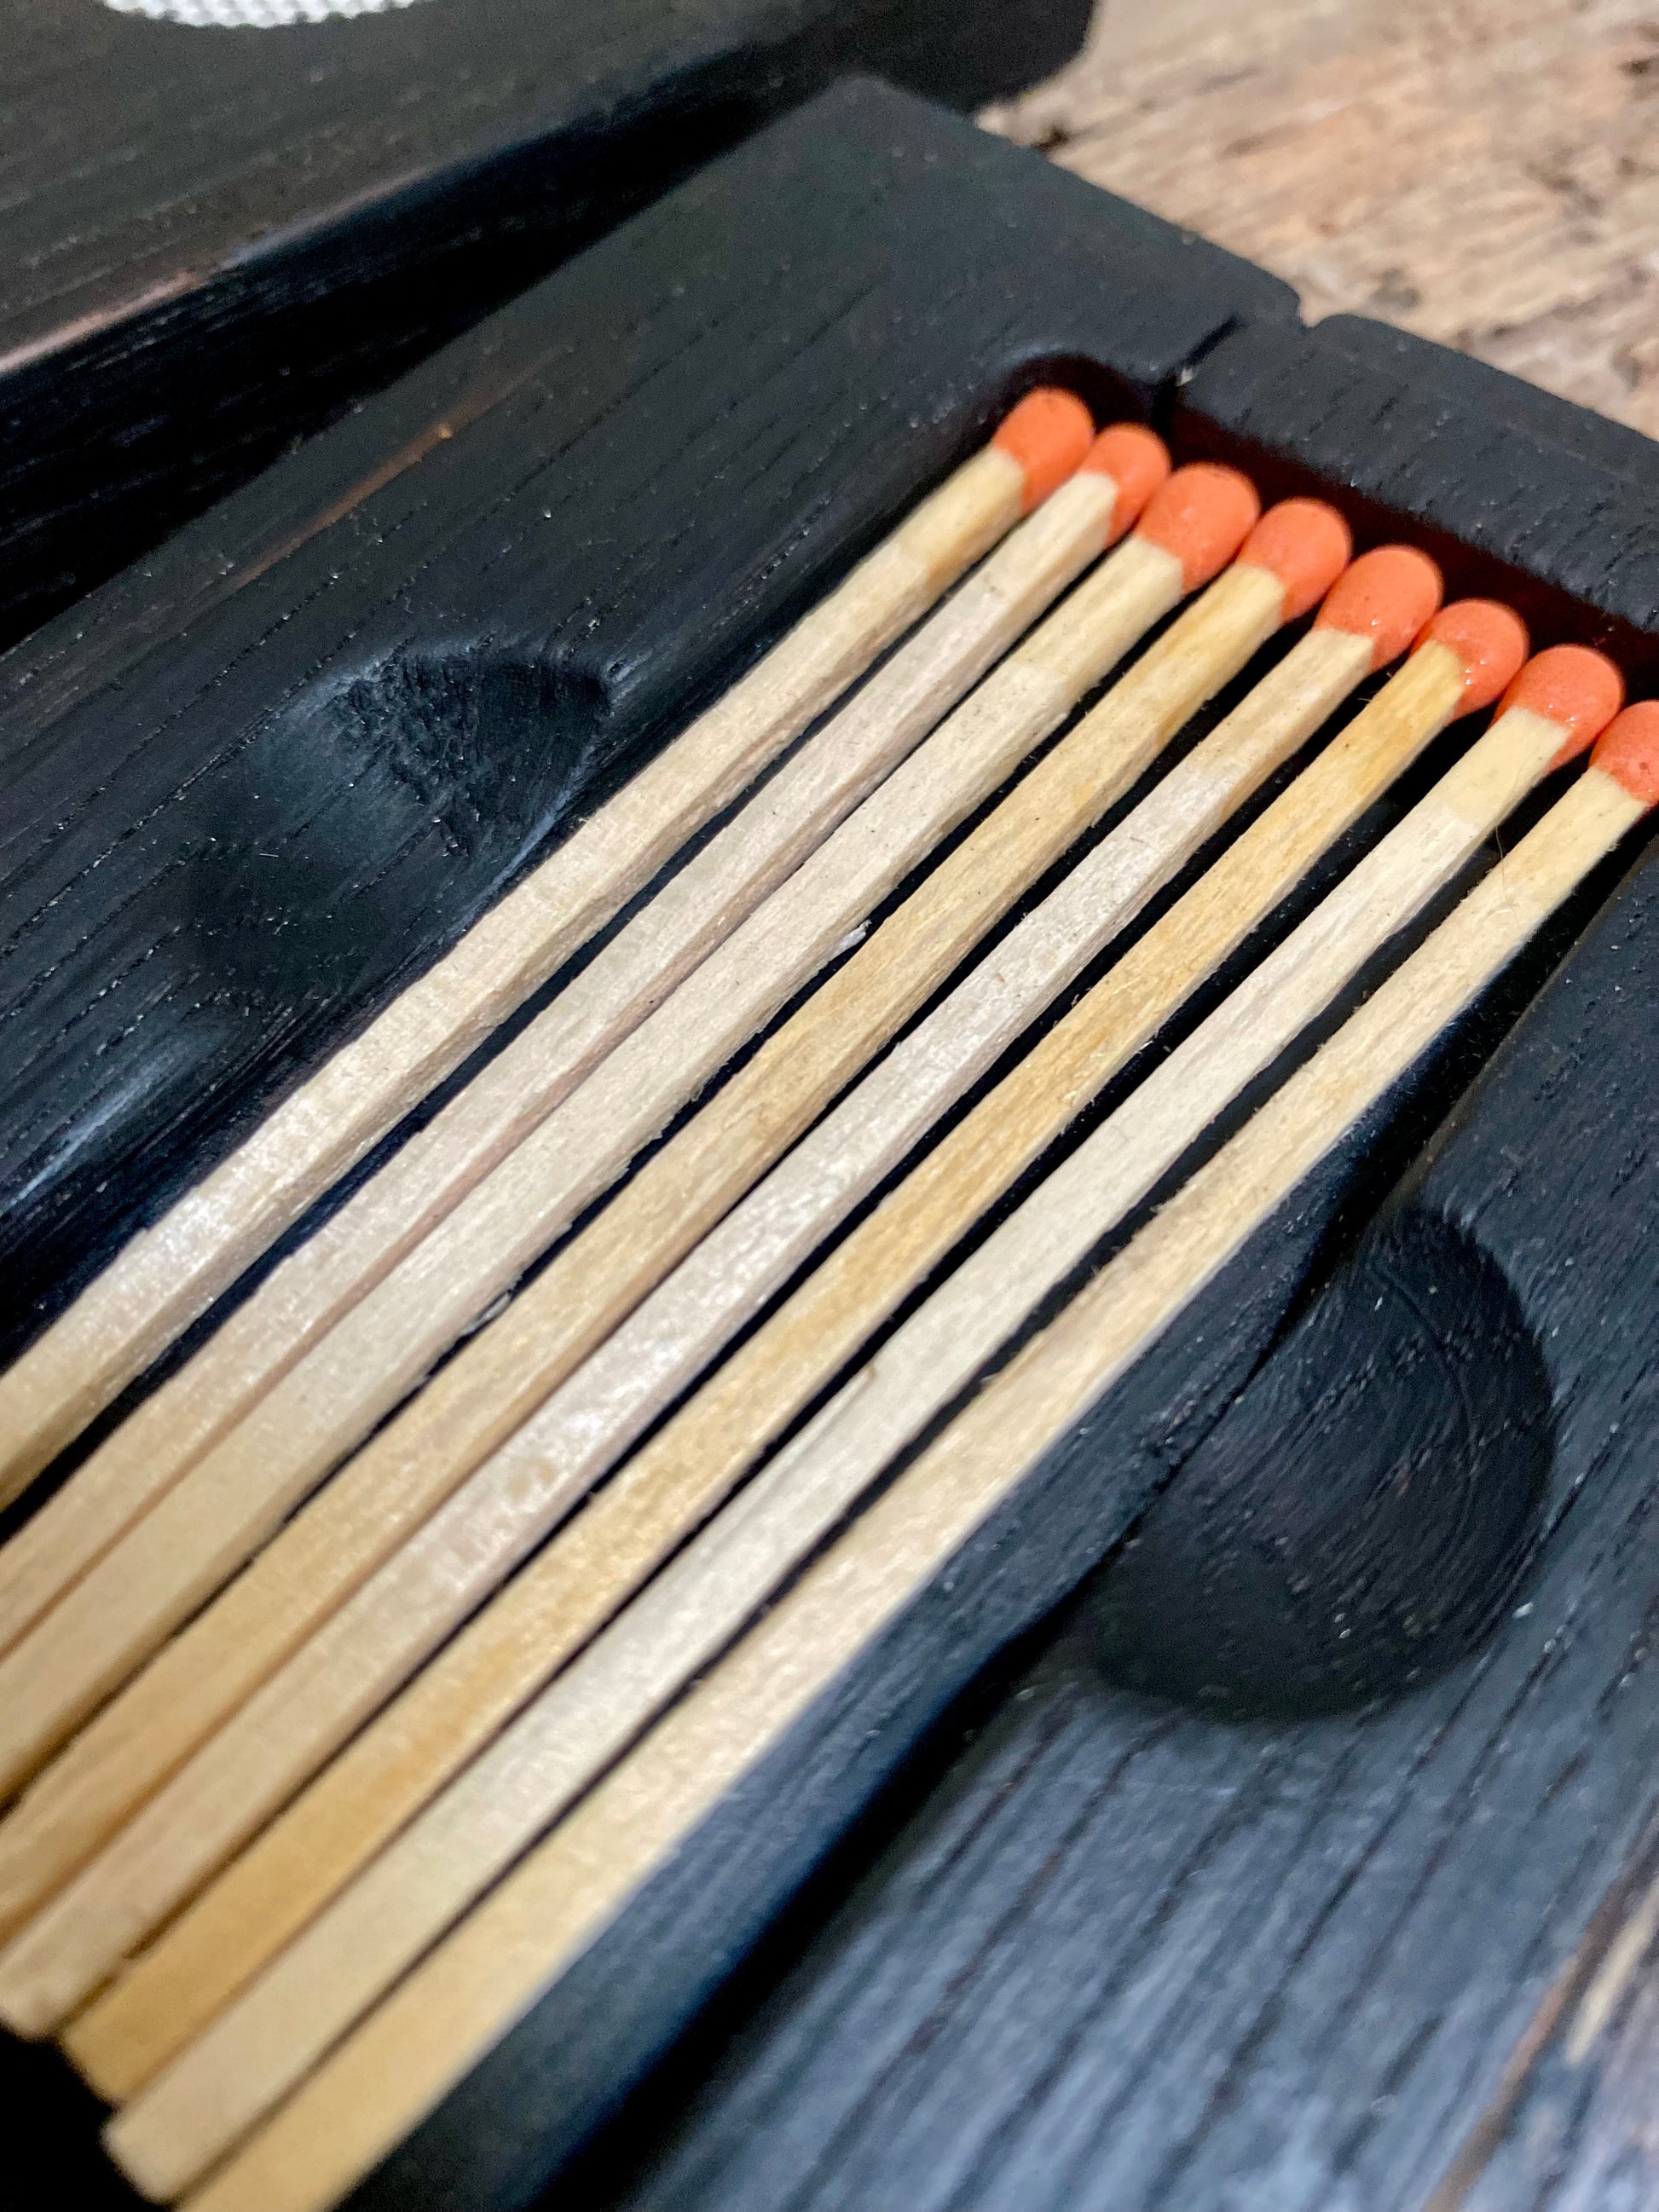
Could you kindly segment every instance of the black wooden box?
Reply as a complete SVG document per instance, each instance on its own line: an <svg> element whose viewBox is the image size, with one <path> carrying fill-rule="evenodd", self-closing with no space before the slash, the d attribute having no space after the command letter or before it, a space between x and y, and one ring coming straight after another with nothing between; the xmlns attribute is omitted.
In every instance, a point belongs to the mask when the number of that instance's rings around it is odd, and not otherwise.
<svg viewBox="0 0 1659 2212"><path fill-rule="evenodd" d="M359 2195L364 2205L523 2205L572 2157L548 2203L736 2208L1412 2207L1655 2201L1659 2166L1620 2113L1618 2074L1559 2035L1650 1870L1659 1734L1651 1689L1659 1198L1659 874L1626 856L1267 1226L1183 1322L595 1948ZM1544 642L1606 644L1643 692L1659 658L1659 453L1645 441L1436 349L1348 318L1304 330L1284 288L1227 256L898 93L844 84L714 164L51 627L6 664L0 1227L15 1345L100 1261L762 647L1039 377L1163 427L1178 455L1236 459L1269 495L1314 488L1344 507L1361 543L1407 536L1442 560L1450 588L1510 597ZM1354 1449L1389 1420L1406 1370L1472 1374L1446 1455L1473 1499L1521 1428L1545 1443L1524 1570L1477 1650L1437 1679L1357 1711L1288 1719L1204 1714L1105 1681L1069 1601L1158 1492L1225 1507L1228 1468L1317 1459L1327 1383L1350 1385ZM1599 2185L1613 2142L1626 2195L1572 2195ZM1482 1370L1482 1334L1502 1326L1516 1354Z"/></svg>

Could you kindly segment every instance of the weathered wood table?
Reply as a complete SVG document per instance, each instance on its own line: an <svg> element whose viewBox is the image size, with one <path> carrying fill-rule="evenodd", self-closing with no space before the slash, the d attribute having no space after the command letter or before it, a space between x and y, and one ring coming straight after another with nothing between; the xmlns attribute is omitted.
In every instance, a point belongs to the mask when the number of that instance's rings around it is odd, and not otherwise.
<svg viewBox="0 0 1659 2212"><path fill-rule="evenodd" d="M1016 141L1042 146L1067 167L1257 261L1297 286L1310 319L1339 310L1371 314L1464 350L1652 434L1659 432L1659 13L1648 0L1255 0L1243 8L1226 0L1112 0L1087 52L1053 82L987 118Z"/></svg>

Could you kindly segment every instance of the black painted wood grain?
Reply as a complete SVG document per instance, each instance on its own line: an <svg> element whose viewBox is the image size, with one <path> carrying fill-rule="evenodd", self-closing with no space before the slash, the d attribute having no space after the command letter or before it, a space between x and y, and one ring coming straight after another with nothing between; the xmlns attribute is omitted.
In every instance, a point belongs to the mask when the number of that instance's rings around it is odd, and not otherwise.
<svg viewBox="0 0 1659 2212"><path fill-rule="evenodd" d="M1659 980L1659 861L1595 918L1604 883L1267 1227L1195 1310L713 1819L558 1989L357 2196L361 2207L522 2205L678 2038L675 2067L644 2089L548 2202L682 2208L1043 2207L1427 2207L1438 2187L1534 2185L1523 2120L1551 2091L1540 2012L1636 1894L1659 1804L1648 1672L1659 1579L1651 1540L1659 1095L1650 1010ZM678 720L957 455L1039 362L1168 419L1181 450L1242 459L1272 490L1320 486L1372 538L1406 530L1446 558L1455 585L1518 596L1542 637L1603 637L1644 676L1658 629L1648 448L1358 325L1299 331L1278 291L1130 210L888 94L848 89L728 159L94 602L83 637L60 626L25 666L20 766L94 755L83 819L108 801L136 825L158 731L179 730L165 838L131 867L134 909L188 845L179 760L252 789L226 728L288 769L283 821L322 819L347 761L374 766L380 732L467 732L453 808L495 823L501 742L560 733L566 752L464 884L415 871L386 962L315 1009L288 980L248 997L264 1060L201 1057L235 1100L146 1172L151 1199L433 946L411 911L441 881L441 936L590 792ZM1421 1395L1419 1430L1443 1452L1550 1445L1486 1558L1497 1632L1385 1704L1285 1722L1141 1697L1102 1674L1092 1602L1042 1634L1035 1662L1010 1668L1007 1650L1138 1527L1147 1547L1190 1475L1235 1473L1281 1426L1297 1480L1320 1480L1334 1431L1317 1408L1326 1382L1370 1391L1390 1420L1435 1358L1455 1364L1495 1330L1512 1353L1492 1403L1448 1424L1443 1395ZM682 531L648 541L617 469L657 469ZM210 933L188 948L174 1035L197 1048L187 1012L220 975ZM108 1224L66 1177L59 1255L91 1250ZM529 670L541 688L485 725L454 706ZM130 1163L179 1112L161 1084L127 1127ZM588 311L580 346L539 320L552 297ZM1376 1267L1402 1297L1382 1320L1358 1288ZM1460 1297L1453 1325L1425 1319L1438 1279ZM567 526L541 554L537 502ZM743 495L711 510L708 469Z"/></svg>
<svg viewBox="0 0 1659 2212"><path fill-rule="evenodd" d="M1659 1975L1654 1940L1659 1837L1651 1832L1635 1850L1580 1943L1542 1996L1514 2048L1494 2093L1447 2169L1429 2212L1492 2212L1528 2199L1551 2212L1613 2212L1651 2203L1659 2191L1659 2152L1652 2088L1659 2039Z"/></svg>
<svg viewBox="0 0 1659 2212"><path fill-rule="evenodd" d="M1509 598L1528 621L1538 646L1567 637L1599 644L1620 659L1639 693L1659 683L1659 529L1652 495L1655 446L1643 435L1429 342L1355 317L1335 317L1307 331L1262 325L1241 331L1215 349L1180 397L1181 434L1191 451L1227 450L1257 472L1267 496L1316 483L1340 495L1363 544L1405 526L1445 568L1449 595L1493 593Z"/></svg>
<svg viewBox="0 0 1659 2212"><path fill-rule="evenodd" d="M595 9L517 0L432 0L372 15L267 30L198 28L111 10L97 0L4 0L0 16L0 195L7 251L0 279L0 644L18 636L313 430L708 158L849 69L866 68L965 108L1036 80L1071 54L1086 29L1088 0L616 0Z"/></svg>
<svg viewBox="0 0 1659 2212"><path fill-rule="evenodd" d="M0 1259L12 1346L147 1214L460 931L521 866L691 714L982 435L1014 393L1058 366L1106 410L1140 412L1248 307L1274 313L1288 296L1272 281L924 105L868 82L844 87L712 167L0 664Z"/></svg>
<svg viewBox="0 0 1659 2212"><path fill-rule="evenodd" d="M614 2168L666 2116L647 2099L594 2153L577 2198L620 2205L1044 2207L1425 2203L1659 1803L1649 1713L1631 1688L1659 1577L1634 1538L1659 1485L1648 1425L1658 1308L1658 860L1640 868L1577 948L1612 869L1271 1222L1176 1328L693 1836L675 1859L353 2203L523 2204L702 2008L822 1861L982 1670L1128 1535L1166 1559L1139 1619L1157 1626L1185 1580L1199 1589L1188 1635L1272 1623L1284 1704L1389 1692L1359 1718L1211 1717L1202 1658L1153 1681L1188 1704L1106 1686L1097 1626L1116 1566L1036 1673L993 1703L987 1741L947 1772L642 2166ZM1291 330L1247 331L1222 345L1184 390L1175 424L1183 443L1352 495L1363 528L1460 536L1466 580L1527 596L1546 635L1640 635L1650 535L1642 490L1586 438L1550 444L1536 421L1507 424L1476 384L1459 412L1449 368L1419 391ZM1294 1506L1345 1478L1352 1486L1289 1565L1327 1577L1301 1625L1276 1542L1277 1589L1228 1571L1251 1536L1227 1504ZM1440 1526L1377 1514L1357 1553L1330 1540L1374 1491L1419 1462L1438 1462ZM1392 1568L1428 1617L1358 1611L1364 1667L1341 1671L1354 1558L1367 1598ZM1433 1124L1567 951L1571 954L1440 1132ZM1583 514L1645 526L1587 543ZM1444 1553L1437 1587L1425 1577L1425 1543ZM1373 1221L1391 1178L1416 1154L1403 1186Z"/></svg>
<svg viewBox="0 0 1659 2212"><path fill-rule="evenodd" d="M682 2060L682 2079L635 2109L564 2203L729 2212L916 2204L930 2212L1074 2212L1074 2208L1376 2208L1646 2203L1651 2153L1636 2123L1632 2058L1650 2050L1651 1983L1635 1982L1595 2063L1565 2066L1571 2007L1653 1875L1659 1733L1650 1678L1659 1600L1656 1313L1659 1310L1659 1126L1649 1010L1659 985L1659 857L1642 864L1510 1040L1396 1203L1497 1260L1547 1372L1555 1450L1530 1564L1489 1644L1415 1690L1358 1711L1288 1722L1218 1712L1114 1687L1098 1668L1091 1601L1071 1611L1025 1672L988 1687L973 1734L935 1742L923 1766L939 1778L860 1871L815 1902L823 1923L741 2024ZM1214 1451L1263 1392L1285 1413L1315 1316L1289 1332L1221 1417L1152 1419L1141 1449ZM1130 1409L1109 1398L1072 1450L1121 1511L1134 1498ZM1223 1292L1150 1364L1202 1384L1201 1336L1219 1397L1234 1326ZM1269 1256L1308 1257L1265 1239L1224 1277L1259 1349ZM1036 1558L1065 1531L1062 1486L1053 1480L1011 1571L1041 1579ZM1290 1486L1331 1478L1321 1437L1284 1425ZM1369 1333L1350 1315L1347 1375L1364 1380ZM960 1617L919 1640L926 1674Z"/></svg>
<svg viewBox="0 0 1659 2212"><path fill-rule="evenodd" d="M1343 1177L1332 1174L1304 1191L1215 1283L1185 1325L1139 1366L899 1618L749 1775L524 2021L349 2201L355 2212L465 2204L499 2212L526 2203L562 2160L582 2143L763 1935L775 1915L978 1671L1059 1601L1128 1526L1170 1462L1249 1376L1340 1198ZM689 2178L676 2166L665 2173L660 2203L678 2203ZM926 1975L928 1938L917 1927L912 1968ZM898 2203L919 2176L906 2175L899 2191L867 2202ZM1048 2032L1031 2022L1034 2054Z"/></svg>

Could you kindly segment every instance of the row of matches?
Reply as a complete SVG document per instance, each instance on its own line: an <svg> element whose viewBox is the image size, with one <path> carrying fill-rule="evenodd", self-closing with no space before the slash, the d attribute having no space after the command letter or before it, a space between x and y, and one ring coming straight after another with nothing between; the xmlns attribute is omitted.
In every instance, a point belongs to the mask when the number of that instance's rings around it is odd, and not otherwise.
<svg viewBox="0 0 1659 2212"><path fill-rule="evenodd" d="M1613 664L1576 646L1533 657L1516 615L1486 600L1445 605L1434 562L1405 545L1352 556L1340 515L1305 498L1268 509L1233 469L1170 462L1145 427L1095 428L1074 397L1043 389L738 682L97 1280L0 1382L5 1493L15 1496L334 1183L592 938L602 941L541 1012L140 1402L0 1553L0 2017L23 2035L54 2034L116 2113L110 2150L147 2195L216 2212L316 2212L339 2201L502 2037L1221 1268L1659 799L1659 703L1626 708ZM1530 792L1595 748L1545 813L1339 1028L1034 1335L1030 1318L1469 862ZM1059 1140L1452 721L1499 702L1487 727L1413 807L1080 1143ZM1367 683L1401 665L1115 961L1112 944ZM1154 764L1201 707L1310 612L1315 618L1216 727L1158 776ZM975 1225L1059 1149L1059 1159L976 1244Z"/></svg>

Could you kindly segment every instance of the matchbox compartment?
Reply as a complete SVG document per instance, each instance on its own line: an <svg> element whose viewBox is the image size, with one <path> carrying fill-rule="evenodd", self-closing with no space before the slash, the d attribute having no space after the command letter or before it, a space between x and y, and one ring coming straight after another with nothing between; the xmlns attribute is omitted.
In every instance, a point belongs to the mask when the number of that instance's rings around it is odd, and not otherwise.
<svg viewBox="0 0 1659 2212"><path fill-rule="evenodd" d="M1273 2190L1295 2135L1310 2202L1424 2203L1659 1802L1659 1708L1650 1696L1609 1701L1634 1626L1659 1600L1652 1546L1620 1544L1659 1474L1644 1425L1659 1311L1659 875L1626 851L1284 1207L936 1583L350 2202L363 2208L971 2204L976 2212L1159 2202L1164 2154L1178 2140L1200 2179L1182 2203ZM1315 491L1340 508L1361 547L1402 538L1442 564L1449 595L1507 599L1535 646L1601 646L1638 698L1659 675L1659 447L1433 346L1351 318L1306 329L1283 285L1190 235L877 83L851 82L724 156L47 629L3 668L7 774L0 1251L15 1352L120 1245L786 628L1039 381L1072 386L1099 419L1134 416L1160 428L1177 459L1228 459L1266 500ZM1386 2054L1343 2040L1347 1968L1311 1976L1265 2027L1242 1998L1207 2047L1231 2100L1219 2118L1176 2112L1179 2040L1144 2049L1129 2033L1136 1983L1128 1954L1103 1984L1114 1914L1158 1957L1158 1853L1195 1848L1181 1824L1217 1722L1170 1721L1163 1775L1135 1784L1143 1865L1114 1857L1067 1812L1069 1784L1022 1749L1045 1721L1100 1759L1148 1726L1139 1692L1103 1687L1069 1612L1013 1662L1010 1644L1065 1605L1164 1488L1263 1422L1312 1463L1333 1432L1304 1402L1348 1372L1382 1405L1405 1370L1467 1358L1470 1316L1532 1346L1457 1446L1477 1479L1519 1426L1548 1425L1526 1538L1533 1611L1380 1716L1322 1721L1333 1777L1322 1819L1362 1824L1396 1768L1403 1775L1476 1764L1501 1708L1516 1746L1495 1786L1503 1819L1433 1819L1398 1792L1392 1850L1464 1901L1403 1918L1396 1882L1357 1879L1342 1941L1365 1945L1409 2055L1380 2087ZM20 2107L107 2201L137 2203L97 2158L90 2102L52 2058L8 2049ZM1366 820L1269 929L1282 933L1464 741L1460 732ZM1317 1961L1336 1908L1286 1875L1286 1946ZM1117 2124L1079 2148L1065 2099L1112 2065ZM1482 1886L1510 1880L1528 1940L1486 1942ZM1032 1869L1061 1868L1087 1911L1043 1916ZM1222 1898L1243 1929L1267 1889L1271 1849ZM1553 1780L1570 1738L1581 1822L1566 1822ZM1579 1620L1570 1654L1538 1661L1545 1620ZM1232 963L1155 1049L1193 1027L1240 971ZM931 1885L953 1901L954 1935L923 1906ZM1457 1284L1460 1319L1431 1305L1438 1281ZM985 2142L976 2169L956 2156L964 2128Z"/></svg>

